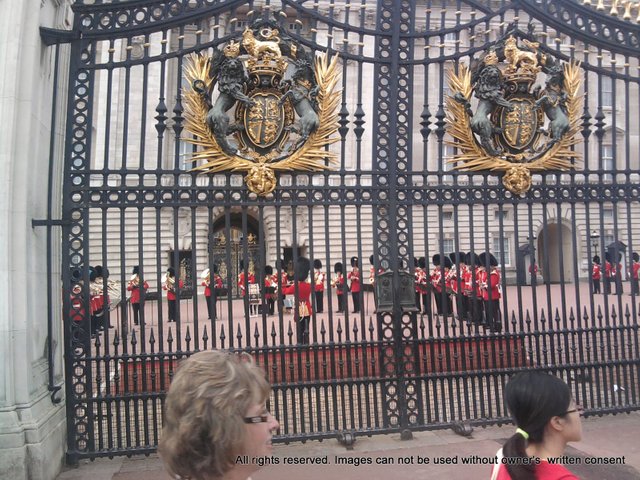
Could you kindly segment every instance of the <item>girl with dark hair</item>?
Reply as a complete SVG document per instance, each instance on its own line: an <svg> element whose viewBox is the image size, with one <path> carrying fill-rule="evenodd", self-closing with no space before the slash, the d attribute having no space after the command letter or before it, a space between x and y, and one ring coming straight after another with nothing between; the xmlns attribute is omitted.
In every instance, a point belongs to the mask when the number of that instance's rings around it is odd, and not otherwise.
<svg viewBox="0 0 640 480"><path fill-rule="evenodd" d="M539 371L526 371L513 376L505 387L506 404L517 426L516 433L510 437L498 453L499 460L493 469L492 480L570 480L578 478L563 466L553 461L563 455L568 442L581 440L582 430L580 417L581 411L572 398L568 385L558 377Z"/></svg>

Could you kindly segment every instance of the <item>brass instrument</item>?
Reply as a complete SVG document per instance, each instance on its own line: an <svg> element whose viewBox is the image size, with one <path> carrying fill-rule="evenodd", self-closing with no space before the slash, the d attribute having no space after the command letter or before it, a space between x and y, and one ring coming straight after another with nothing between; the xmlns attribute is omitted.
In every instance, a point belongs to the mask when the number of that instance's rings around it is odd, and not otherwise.
<svg viewBox="0 0 640 480"><path fill-rule="evenodd" d="M205 268L200 275L200 278L205 282L207 286L210 286L210 281L211 277L210 274L210 270L209 268Z"/></svg>
<svg viewBox="0 0 640 480"><path fill-rule="evenodd" d="M162 278L162 283L166 290L170 291L174 291L175 289L175 278L171 277L166 274L164 274Z"/></svg>
<svg viewBox="0 0 640 480"><path fill-rule="evenodd" d="M130 277L129 284L130 286L135 288L140 286L140 279L138 274L134 274Z"/></svg>

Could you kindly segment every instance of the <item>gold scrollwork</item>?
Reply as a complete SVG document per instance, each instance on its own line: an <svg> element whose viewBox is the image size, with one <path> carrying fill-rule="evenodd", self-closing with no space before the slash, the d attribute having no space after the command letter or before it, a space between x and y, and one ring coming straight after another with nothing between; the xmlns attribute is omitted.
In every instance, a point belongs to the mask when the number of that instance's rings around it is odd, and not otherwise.
<svg viewBox="0 0 640 480"><path fill-rule="evenodd" d="M185 96L185 129L191 136L182 139L199 147L189 160L198 165L192 170L210 173L215 173L224 171L247 172L245 179L248 189L259 196L265 196L274 190L277 184L276 172L291 171L321 171L333 168L337 160L337 155L326 148L340 139L334 136L338 129L338 115L341 93L337 86L340 75L337 54L331 58L324 53L315 57L314 72L318 90L317 98L319 125L296 150L281 156L275 148L264 155L251 151L231 155L223 151L206 122L209 107L202 95L192 88L187 89ZM192 54L187 60L184 70L185 77L190 86L197 82L210 92L215 84L210 71L211 58L200 54ZM270 41L260 45L252 43L257 52L261 47L268 55L276 56L276 42ZM235 54L235 49L231 53Z"/></svg>

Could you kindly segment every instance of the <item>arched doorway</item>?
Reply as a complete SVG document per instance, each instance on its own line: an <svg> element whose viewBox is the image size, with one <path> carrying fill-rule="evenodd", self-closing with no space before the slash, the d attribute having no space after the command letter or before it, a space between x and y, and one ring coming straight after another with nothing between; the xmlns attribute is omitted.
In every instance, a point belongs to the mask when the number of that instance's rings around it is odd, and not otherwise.
<svg viewBox="0 0 640 480"><path fill-rule="evenodd" d="M572 242L572 233L570 228L562 224L554 223L547 225L540 233L538 237L539 265L542 277L545 282L556 283L564 282L569 283L573 281L574 276L573 261L571 260L575 255Z"/></svg>
<svg viewBox="0 0 640 480"><path fill-rule="evenodd" d="M250 272L254 272L257 277L261 277L262 267L260 248L258 243L259 233L258 221L247 215L246 232L243 228L241 214L231 214L230 223L226 224L224 215L217 219L211 227L210 246L209 250L212 257L212 264L216 266L226 288L230 289L234 298L240 294L237 282L238 276L244 267L243 259L248 259L246 267Z"/></svg>

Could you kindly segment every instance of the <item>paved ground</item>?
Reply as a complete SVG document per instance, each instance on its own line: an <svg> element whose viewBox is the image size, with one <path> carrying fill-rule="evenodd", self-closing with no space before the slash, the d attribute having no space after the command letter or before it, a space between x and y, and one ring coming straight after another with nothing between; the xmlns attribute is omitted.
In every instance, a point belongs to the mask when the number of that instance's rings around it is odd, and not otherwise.
<svg viewBox="0 0 640 480"><path fill-rule="evenodd" d="M463 465L461 460L474 455L485 461L494 456L501 443L514 431L512 426L475 429L471 438L460 437L449 430L416 433L413 440L401 441L398 434L358 438L353 450L348 451L335 440L275 446L275 453L281 464L267 466L252 476L254 480L275 480L304 478L308 480L347 479L361 480L418 479L425 480L446 478L450 480L489 479L490 467L486 465ZM580 478L587 480L640 480L640 411L628 414L583 419L583 440L569 448L567 453L575 464L567 466ZM57 480L161 480L169 478L156 455L148 457L100 459L93 462L83 461L79 467L66 469ZM311 458L327 459L328 465L286 465L285 461L295 462ZM601 463L613 460L619 465L592 465L587 463L595 461ZM342 457L352 465L336 465L337 457ZM455 463L444 465L435 463L438 459ZM419 463L427 459L429 464Z"/></svg>

